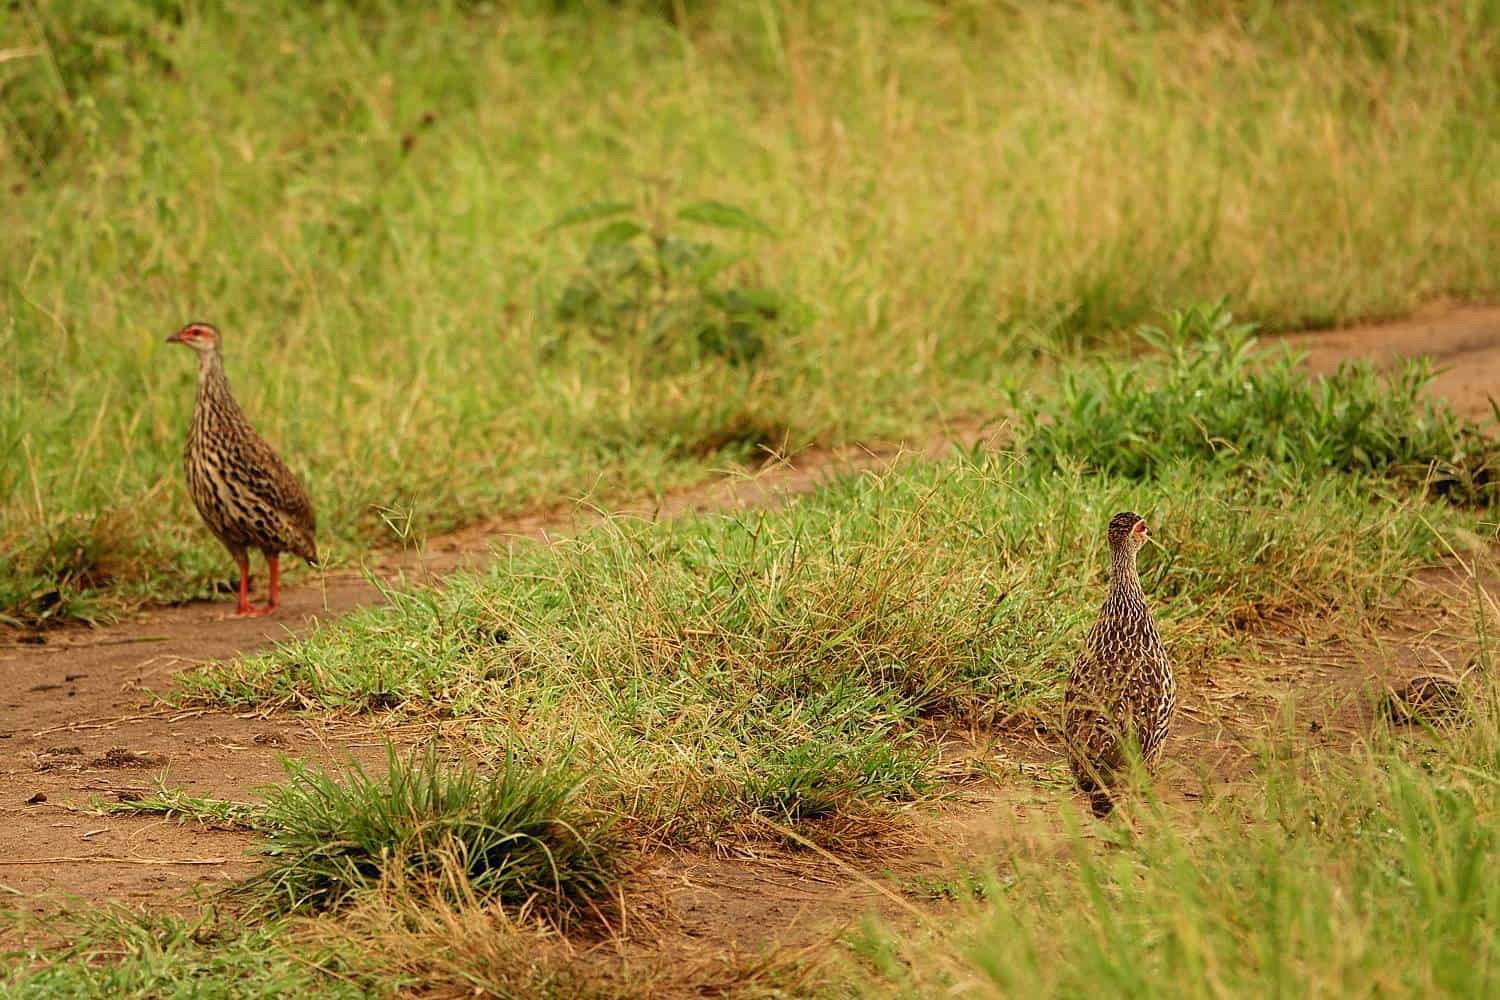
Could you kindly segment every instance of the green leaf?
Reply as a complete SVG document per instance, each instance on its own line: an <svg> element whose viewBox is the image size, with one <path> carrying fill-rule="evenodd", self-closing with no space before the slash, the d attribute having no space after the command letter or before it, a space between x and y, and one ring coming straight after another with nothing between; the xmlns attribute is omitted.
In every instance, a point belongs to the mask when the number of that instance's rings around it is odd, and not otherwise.
<svg viewBox="0 0 1500 1000"><path fill-rule="evenodd" d="M620 215L634 210L634 205L626 202L612 201L601 201L586 204L564 212L544 229L543 233L549 233L559 229Z"/></svg>
<svg viewBox="0 0 1500 1000"><path fill-rule="evenodd" d="M735 316L752 316L765 319L773 319L779 316L785 309L784 297L772 290L761 288L732 288L715 297L715 302L728 314Z"/></svg>
<svg viewBox="0 0 1500 1000"><path fill-rule="evenodd" d="M635 271L640 261L640 255L636 247L628 242L617 240L596 241L590 245L586 260L589 270L593 272L596 279L613 283L629 273Z"/></svg>
<svg viewBox="0 0 1500 1000"><path fill-rule="evenodd" d="M597 289L591 286L576 282L566 287L554 308L556 316L562 321L573 321L585 318L597 310L601 297Z"/></svg>
<svg viewBox="0 0 1500 1000"><path fill-rule="evenodd" d="M644 232L644 228L632 220L616 220L605 225L595 232L592 242L592 247L600 247L625 243Z"/></svg>
<svg viewBox="0 0 1500 1000"><path fill-rule="evenodd" d="M699 201L683 207L677 212L677 217L685 221L694 222L716 228L770 235L775 232L767 225L739 207L716 201Z"/></svg>

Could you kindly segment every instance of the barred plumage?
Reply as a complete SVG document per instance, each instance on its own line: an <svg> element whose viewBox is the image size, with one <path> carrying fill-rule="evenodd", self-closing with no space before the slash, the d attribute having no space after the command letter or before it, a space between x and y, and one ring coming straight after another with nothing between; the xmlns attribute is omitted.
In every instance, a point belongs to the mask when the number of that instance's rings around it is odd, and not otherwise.
<svg viewBox="0 0 1500 1000"><path fill-rule="evenodd" d="M1175 709L1176 688L1172 668L1146 601L1137 570L1136 556L1149 537L1145 522L1136 513L1126 511L1112 517L1108 533L1112 564L1109 590L1098 617L1070 671L1064 702L1064 730L1072 771L1079 788L1090 796L1093 812L1102 816L1113 808L1109 789L1118 771L1126 765L1128 741L1134 740L1148 770L1156 767Z"/></svg>
<svg viewBox="0 0 1500 1000"><path fill-rule="evenodd" d="M262 614L275 609L279 602L279 554L290 551L314 565L317 560L314 513L307 491L267 442L253 429L232 396L224 370L218 330L208 324L194 323L184 327L167 340L192 347L198 354L198 388L184 455L184 464L189 492L204 522L231 553L241 573L238 614ZM248 602L248 550L261 549L270 569L270 600L264 608L253 609Z"/></svg>

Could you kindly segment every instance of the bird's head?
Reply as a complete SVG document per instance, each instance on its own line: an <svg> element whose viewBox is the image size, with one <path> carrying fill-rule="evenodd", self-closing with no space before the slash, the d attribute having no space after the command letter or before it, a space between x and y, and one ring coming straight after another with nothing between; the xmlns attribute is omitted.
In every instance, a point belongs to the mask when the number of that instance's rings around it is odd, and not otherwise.
<svg viewBox="0 0 1500 1000"><path fill-rule="evenodd" d="M1116 513L1109 523L1108 538L1111 550L1135 553L1151 539L1146 521L1139 515L1132 511Z"/></svg>
<svg viewBox="0 0 1500 1000"><path fill-rule="evenodd" d="M200 353L212 353L218 349L220 337L218 330L210 324L195 322L186 325L167 338L167 342L184 344Z"/></svg>

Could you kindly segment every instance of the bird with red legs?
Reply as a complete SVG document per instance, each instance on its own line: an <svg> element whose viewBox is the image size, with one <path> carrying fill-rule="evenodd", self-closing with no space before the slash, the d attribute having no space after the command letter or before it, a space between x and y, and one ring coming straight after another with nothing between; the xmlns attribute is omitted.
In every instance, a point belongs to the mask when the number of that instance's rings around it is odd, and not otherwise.
<svg viewBox="0 0 1500 1000"><path fill-rule="evenodd" d="M198 361L197 390L184 456L184 465L189 493L204 522L235 559L240 575L237 615L245 616L269 614L279 606L279 555L291 551L316 566L315 515L307 490L271 446L254 430L233 397L224 370L220 332L207 323L189 323L167 339L195 350ZM270 582L269 603L258 608L250 604L248 550L258 548L267 561Z"/></svg>

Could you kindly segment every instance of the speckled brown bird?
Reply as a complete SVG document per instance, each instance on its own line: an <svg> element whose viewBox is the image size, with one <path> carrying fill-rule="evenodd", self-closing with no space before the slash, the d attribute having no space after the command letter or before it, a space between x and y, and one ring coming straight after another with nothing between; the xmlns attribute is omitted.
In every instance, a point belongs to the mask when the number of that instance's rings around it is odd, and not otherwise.
<svg viewBox="0 0 1500 1000"><path fill-rule="evenodd" d="M1109 523L1108 538L1112 564L1108 594L1070 671L1064 701L1064 731L1073 775L1079 788L1088 795L1095 815L1106 815L1114 806L1108 790L1128 759L1128 743L1133 740L1148 771L1156 766L1175 710L1176 687L1172 667L1148 607L1137 569L1137 554L1150 538L1145 519L1130 511L1116 514Z"/></svg>
<svg viewBox="0 0 1500 1000"><path fill-rule="evenodd" d="M306 489L267 442L251 426L232 395L224 370L219 330L206 323L189 323L167 339L169 343L181 343L193 349L198 355L197 392L183 460L189 492L204 522L235 559L240 575L237 615L262 615L279 606L279 554L289 551L316 565L315 516ZM267 561L270 579L269 602L258 609L249 603L248 549L259 548Z"/></svg>
<svg viewBox="0 0 1500 1000"><path fill-rule="evenodd" d="M1379 713L1392 724L1417 726L1425 724L1451 723L1461 718L1466 708L1463 681L1473 669L1472 665L1462 676L1456 677L1434 674L1417 675L1398 685L1389 688L1379 703Z"/></svg>

